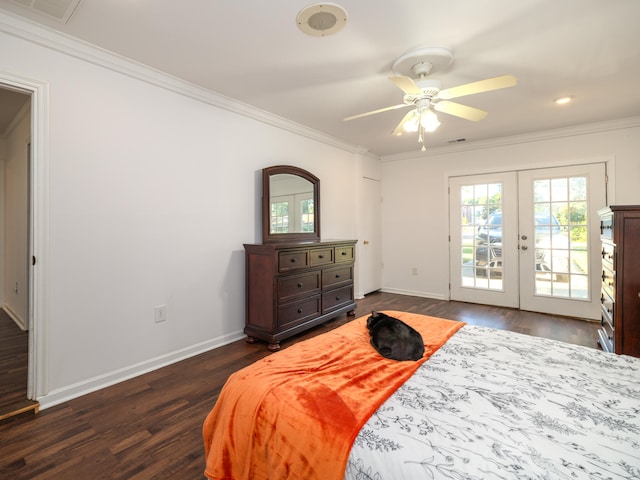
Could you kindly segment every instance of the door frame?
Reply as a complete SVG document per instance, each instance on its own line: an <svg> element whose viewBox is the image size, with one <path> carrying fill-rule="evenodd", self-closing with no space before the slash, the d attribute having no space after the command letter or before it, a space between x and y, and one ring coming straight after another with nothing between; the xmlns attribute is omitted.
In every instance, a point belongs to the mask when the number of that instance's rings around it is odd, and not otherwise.
<svg viewBox="0 0 640 480"><path fill-rule="evenodd" d="M31 96L31 125L29 142L30 146L29 187L29 252L32 259L29 275L28 336L28 363L27 396L29 400L36 400L48 393L48 378L45 357L49 306L48 302L49 294L48 274L49 270L49 214L48 210L49 182L49 83L0 70L0 88L6 88L20 91Z"/></svg>
<svg viewBox="0 0 640 480"><path fill-rule="evenodd" d="M452 179L459 177L483 176L498 175L512 172L515 173L521 171L550 169L556 167L582 167L594 164L604 164L605 172L605 202L607 205L615 203L615 157L611 156L600 156L596 157L586 158L582 160L557 160L552 163L546 162L519 165L515 168L507 170L499 170L495 168L481 169L472 169L460 171L453 171L445 172L444 179L446 185L444 190L448 207L449 255L449 279L448 300L452 300L452 287L454 266L452 262L452 253L454 246L451 238L452 228L452 211L450 187ZM484 303L478 299L477 303ZM466 300L474 302L474 300Z"/></svg>

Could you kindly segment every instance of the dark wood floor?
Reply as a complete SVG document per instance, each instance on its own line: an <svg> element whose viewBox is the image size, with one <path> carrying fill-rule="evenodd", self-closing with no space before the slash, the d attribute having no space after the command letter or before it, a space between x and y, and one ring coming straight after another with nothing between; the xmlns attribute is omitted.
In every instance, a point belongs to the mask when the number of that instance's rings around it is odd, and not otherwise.
<svg viewBox="0 0 640 480"><path fill-rule="evenodd" d="M233 372L269 354L264 343L250 345L242 340L119 384L47 409L33 416L15 418L0 425L0 477L14 480L65 479L117 480L154 479L191 480L203 478L204 460L201 431L204 418L212 407L227 377ZM382 293L374 293L359 301L356 316L366 315L373 310L394 310L409 311L550 338L597 348L597 324L579 320L487 306ZM305 334L283 342L282 348L332 329L353 319L344 315Z"/></svg>
<svg viewBox="0 0 640 480"><path fill-rule="evenodd" d="M11 318L7 314L4 310L0 309L0 410L7 405L17 403L25 399L27 394L28 337L28 332L21 330Z"/></svg>

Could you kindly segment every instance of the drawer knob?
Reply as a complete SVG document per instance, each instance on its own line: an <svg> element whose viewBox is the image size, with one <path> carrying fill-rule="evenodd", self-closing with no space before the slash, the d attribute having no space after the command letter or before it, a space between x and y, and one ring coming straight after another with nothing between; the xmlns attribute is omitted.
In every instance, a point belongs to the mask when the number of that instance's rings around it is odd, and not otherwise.
<svg viewBox="0 0 640 480"><path fill-rule="evenodd" d="M298 314L302 314L303 312L303 311L300 307L297 311Z"/></svg>
<svg viewBox="0 0 640 480"><path fill-rule="evenodd" d="M296 259L295 258L291 258L290 261L291 263L295 263L296 261Z"/></svg>
<svg viewBox="0 0 640 480"><path fill-rule="evenodd" d="M321 254L319 255L318 256L319 259L323 259L324 257L325 256Z"/></svg>
<svg viewBox="0 0 640 480"><path fill-rule="evenodd" d="M346 256L348 254L346 253L348 252L345 251L341 252L341 254L342 256Z"/></svg>
<svg viewBox="0 0 640 480"><path fill-rule="evenodd" d="M336 301L340 301L340 297L338 296L336 296Z"/></svg>
<svg viewBox="0 0 640 480"><path fill-rule="evenodd" d="M302 288L304 286L302 282L299 282L297 285L298 288Z"/></svg>
<svg viewBox="0 0 640 480"><path fill-rule="evenodd" d="M340 278L340 276L341 275L337 274L336 273L335 278Z"/></svg>

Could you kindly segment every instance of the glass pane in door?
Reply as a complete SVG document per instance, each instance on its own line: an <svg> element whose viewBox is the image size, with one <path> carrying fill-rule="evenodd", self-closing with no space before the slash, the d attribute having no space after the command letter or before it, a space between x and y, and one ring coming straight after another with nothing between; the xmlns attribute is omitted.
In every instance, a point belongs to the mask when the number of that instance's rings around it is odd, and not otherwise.
<svg viewBox="0 0 640 480"><path fill-rule="evenodd" d="M537 179L533 183L534 232L535 254L535 295L582 299L589 299L588 264L588 250L587 177L572 177Z"/></svg>
<svg viewBox="0 0 640 480"><path fill-rule="evenodd" d="M460 245L462 286L482 289L503 290L502 222L502 206L503 198L502 183L484 183L480 184L462 185L460 189L460 226L461 240Z"/></svg>

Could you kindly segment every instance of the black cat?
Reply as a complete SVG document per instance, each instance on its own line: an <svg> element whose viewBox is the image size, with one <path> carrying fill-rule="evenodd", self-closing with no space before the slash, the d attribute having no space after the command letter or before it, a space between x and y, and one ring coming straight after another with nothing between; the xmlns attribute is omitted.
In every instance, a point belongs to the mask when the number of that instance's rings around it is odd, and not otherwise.
<svg viewBox="0 0 640 480"><path fill-rule="evenodd" d="M367 327L371 337L370 341L373 346L383 357L395 360L417 360L423 357L424 351L424 343L420 333L407 324L396 318L387 315L381 312L372 312L371 316L367 320Z"/></svg>

